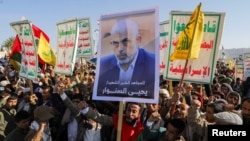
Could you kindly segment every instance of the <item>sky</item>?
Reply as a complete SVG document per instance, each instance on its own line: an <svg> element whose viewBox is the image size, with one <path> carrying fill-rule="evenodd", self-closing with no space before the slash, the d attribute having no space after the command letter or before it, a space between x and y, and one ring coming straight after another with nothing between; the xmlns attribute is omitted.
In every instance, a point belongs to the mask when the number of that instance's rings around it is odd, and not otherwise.
<svg viewBox="0 0 250 141"><path fill-rule="evenodd" d="M56 31L56 24L66 19L79 18L90 18L92 30L92 35L98 35L94 31L99 28L97 22L101 15L119 12L124 12L134 10L156 7L159 7L159 22L165 21L169 19L169 13L172 11L193 11L200 2L202 3L202 11L207 12L225 12L225 17L224 26L223 28L220 49L224 46L224 49L245 48L250 48L250 20L249 16L250 10L249 6L250 2L249 0L0 0L0 45L2 45L5 40L12 36L17 35L9 23L20 21L22 17L24 17L43 30L50 38L50 43L53 48L57 47L56 38L57 38Z"/></svg>

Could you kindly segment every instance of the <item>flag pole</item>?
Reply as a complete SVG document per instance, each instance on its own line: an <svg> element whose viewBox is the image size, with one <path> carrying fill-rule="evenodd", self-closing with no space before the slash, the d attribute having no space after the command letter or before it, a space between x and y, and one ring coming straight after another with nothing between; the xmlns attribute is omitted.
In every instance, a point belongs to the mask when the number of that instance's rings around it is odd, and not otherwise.
<svg viewBox="0 0 250 141"><path fill-rule="evenodd" d="M123 118L124 105L124 101L120 101L119 104L119 112L118 119L117 134L116 141L120 141L121 139L122 124Z"/></svg>
<svg viewBox="0 0 250 141"><path fill-rule="evenodd" d="M198 20L198 18L196 17L194 30L191 41L189 48L187 57L185 63L184 69L182 75L177 91L180 92L181 90L181 88L183 84L185 74L187 70L185 69L187 69L188 61L190 57L193 44L193 40L195 35L195 31L197 26ZM175 102L172 107L170 113L171 117L174 113L176 108L177 102ZM200 8L202 4L200 1L200 5L199 3L198 8L199 6L197 16L201 15L200 14Z"/></svg>

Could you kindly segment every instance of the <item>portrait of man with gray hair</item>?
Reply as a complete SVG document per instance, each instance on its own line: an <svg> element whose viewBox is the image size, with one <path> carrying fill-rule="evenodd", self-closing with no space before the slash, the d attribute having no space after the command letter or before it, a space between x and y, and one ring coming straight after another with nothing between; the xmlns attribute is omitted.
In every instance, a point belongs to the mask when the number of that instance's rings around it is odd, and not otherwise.
<svg viewBox="0 0 250 141"><path fill-rule="evenodd" d="M153 98L154 94L155 78L155 54L151 52L140 46L143 38L139 32L138 23L131 19L127 18L118 19L111 28L110 33L104 35L107 37L108 36L110 44L109 45L112 49L112 54L105 55L100 58L100 70L98 83L97 90L97 95L115 96L124 97L132 97Z"/></svg>

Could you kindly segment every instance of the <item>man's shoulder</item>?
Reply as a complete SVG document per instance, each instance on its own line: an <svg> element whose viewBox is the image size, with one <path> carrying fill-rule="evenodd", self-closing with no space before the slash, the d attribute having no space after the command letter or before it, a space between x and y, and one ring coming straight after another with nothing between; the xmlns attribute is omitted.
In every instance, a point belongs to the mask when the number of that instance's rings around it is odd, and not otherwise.
<svg viewBox="0 0 250 141"><path fill-rule="evenodd" d="M155 58L155 54L152 53L142 48L140 48L139 51L139 56L140 54L146 57L154 59Z"/></svg>
<svg viewBox="0 0 250 141"><path fill-rule="evenodd" d="M151 53L152 52L147 51L144 49L140 48L139 51L138 57L137 60L138 58L138 63L145 63L149 65L151 65L155 63L155 54Z"/></svg>

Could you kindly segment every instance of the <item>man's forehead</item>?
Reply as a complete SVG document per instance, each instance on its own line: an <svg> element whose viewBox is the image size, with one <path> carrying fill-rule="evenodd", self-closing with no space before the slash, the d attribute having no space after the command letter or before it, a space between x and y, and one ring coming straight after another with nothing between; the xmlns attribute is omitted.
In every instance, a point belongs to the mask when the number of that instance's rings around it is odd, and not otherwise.
<svg viewBox="0 0 250 141"><path fill-rule="evenodd" d="M121 32L117 32L111 33L110 38L111 36L111 40L113 37L119 37L130 36L137 35L136 32L131 29L127 30L125 30Z"/></svg>
<svg viewBox="0 0 250 141"><path fill-rule="evenodd" d="M124 33L122 34L115 34L111 35L111 40L122 40L129 37L129 33Z"/></svg>
<svg viewBox="0 0 250 141"><path fill-rule="evenodd" d="M138 108L139 110L140 106L138 104L130 103L128 104L128 108L133 109L131 108L135 109L133 108Z"/></svg>
<svg viewBox="0 0 250 141"><path fill-rule="evenodd" d="M249 109L250 109L250 102L246 101L242 103L242 107Z"/></svg>

